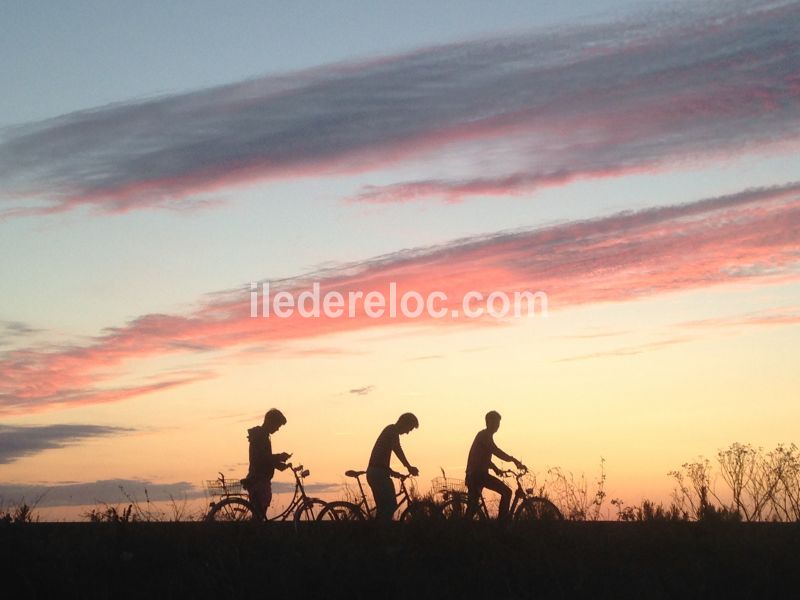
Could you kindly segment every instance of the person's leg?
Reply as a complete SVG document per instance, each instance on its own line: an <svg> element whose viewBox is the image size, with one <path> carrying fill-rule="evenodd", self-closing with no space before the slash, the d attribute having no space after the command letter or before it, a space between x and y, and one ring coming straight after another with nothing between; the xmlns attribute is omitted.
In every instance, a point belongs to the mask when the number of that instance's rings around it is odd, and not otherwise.
<svg viewBox="0 0 800 600"><path fill-rule="evenodd" d="M391 522L397 507L397 499L394 485L390 476L386 474L379 478L378 494L381 500L376 515L377 519L383 522Z"/></svg>
<svg viewBox="0 0 800 600"><path fill-rule="evenodd" d="M397 502L394 485L389 474L381 469L368 469L367 476L367 481L372 491L373 497L376 504L376 520L383 522L390 522L397 507Z"/></svg>
<svg viewBox="0 0 800 600"><path fill-rule="evenodd" d="M465 516L467 520L471 520L478 509L481 495L483 487L482 478L477 476L468 476L465 481L468 492L468 498Z"/></svg>
<svg viewBox="0 0 800 600"><path fill-rule="evenodd" d="M266 512L268 508L271 504L272 497L271 482L269 479L266 483L264 491L264 513L266 517Z"/></svg>
<svg viewBox="0 0 800 600"><path fill-rule="evenodd" d="M497 478L487 474L483 482L485 487L501 495L498 516L499 519L505 519L508 515L510 505L512 496L512 491L504 482Z"/></svg>
<svg viewBox="0 0 800 600"><path fill-rule="evenodd" d="M248 481L246 488L248 492L250 501L256 511L256 518L262 520L265 518L267 509L271 500L271 489L270 482L265 478L253 481Z"/></svg>

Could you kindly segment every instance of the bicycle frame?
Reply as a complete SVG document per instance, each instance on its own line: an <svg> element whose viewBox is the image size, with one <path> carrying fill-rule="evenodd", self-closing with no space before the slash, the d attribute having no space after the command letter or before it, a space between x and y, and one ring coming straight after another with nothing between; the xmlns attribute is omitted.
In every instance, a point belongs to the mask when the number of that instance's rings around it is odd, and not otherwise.
<svg viewBox="0 0 800 600"><path fill-rule="evenodd" d="M410 506L411 498L405 483L405 481L411 476L392 473L391 477L398 479L400 483L400 489L394 494L397 501L397 507L396 511L409 504ZM375 518L377 507L372 507L369 505L368 498L361 481L361 475L356 475L355 478L358 484L360 494L361 498L356 504L368 518Z"/></svg>
<svg viewBox="0 0 800 600"><path fill-rule="evenodd" d="M285 520L296 511L298 507L310 500L305 491L303 480L304 477L309 475L308 471L304 469L303 464L295 467L290 463L286 463L288 468L292 471L295 478L295 487L292 500L280 514L267 518L268 521L281 521Z"/></svg>
<svg viewBox="0 0 800 600"><path fill-rule="evenodd" d="M529 495L527 491L523 486L521 480L524 475L528 473L526 468L525 470L521 471L506 470L501 473L501 476L509 477L510 476L515 478L517 485L511 505L508 513L513 515L520 502L524 501Z"/></svg>
<svg viewBox="0 0 800 600"><path fill-rule="evenodd" d="M517 485L509 509L509 514L513 515L518 506L533 494L533 490L526 489L523 485L521 479L529 472L525 469L520 471L508 470L502 471L499 475L502 477L514 477ZM459 497L466 507L468 503L468 494L463 492L447 492L444 496L445 501L446 499ZM487 505L482 492L479 498L477 510L481 511L487 519L490 517Z"/></svg>

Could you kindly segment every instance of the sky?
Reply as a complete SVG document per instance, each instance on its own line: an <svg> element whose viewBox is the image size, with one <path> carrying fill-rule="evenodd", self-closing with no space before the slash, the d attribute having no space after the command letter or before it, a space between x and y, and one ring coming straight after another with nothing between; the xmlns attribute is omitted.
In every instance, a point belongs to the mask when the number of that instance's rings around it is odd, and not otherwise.
<svg viewBox="0 0 800 600"><path fill-rule="evenodd" d="M414 411L421 426L402 440L423 489L439 473L463 474L469 445L489 409L504 415L497 444L529 464L541 483L555 466L593 481L604 459L609 497L670 499L668 471L739 441L767 447L796 442L800 301L800 2L658 2L462 2L226 3L5 2L0 30L0 437L0 505L38 497L45 518L77 519L87 504L123 502L127 493L203 498L202 484L221 471L235 478L247 472L247 432L274 405L289 419L272 444L310 467L316 494L338 497L346 469L365 467L375 436L402 412ZM251 281L297 295L316 281L323 291L384 291L392 281L403 291L444 292L452 309L469 292L544 292L548 316L373 319L361 309L351 318L251 318ZM290 489L289 477L279 473L276 490Z"/></svg>

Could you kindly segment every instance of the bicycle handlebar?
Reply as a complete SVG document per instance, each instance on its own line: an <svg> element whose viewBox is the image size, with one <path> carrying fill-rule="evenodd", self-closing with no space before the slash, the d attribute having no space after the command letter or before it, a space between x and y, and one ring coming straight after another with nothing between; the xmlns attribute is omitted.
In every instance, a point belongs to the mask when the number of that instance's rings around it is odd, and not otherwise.
<svg viewBox="0 0 800 600"><path fill-rule="evenodd" d="M522 469L516 470L512 469L502 470L500 474L501 476L510 477L521 477L527 474L529 470L524 464Z"/></svg>
<svg viewBox="0 0 800 600"><path fill-rule="evenodd" d="M295 474L299 474L300 477L305 477L309 476L310 472L304 469L304 465L295 466L290 462L285 462L286 466Z"/></svg>

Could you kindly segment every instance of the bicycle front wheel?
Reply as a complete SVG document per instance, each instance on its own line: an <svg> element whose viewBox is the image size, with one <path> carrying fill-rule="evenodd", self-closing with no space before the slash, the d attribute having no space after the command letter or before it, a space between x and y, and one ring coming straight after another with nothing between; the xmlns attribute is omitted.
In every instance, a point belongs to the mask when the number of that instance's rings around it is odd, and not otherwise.
<svg viewBox="0 0 800 600"><path fill-rule="evenodd" d="M364 521L365 517L360 508L355 504L345 501L335 501L329 503L320 513L317 518L318 521L334 521L338 522L357 521Z"/></svg>
<svg viewBox="0 0 800 600"><path fill-rule="evenodd" d="M547 498L539 497L532 497L524 500L514 513L514 519L518 521L559 521L563 520L563 516L559 509Z"/></svg>
<svg viewBox="0 0 800 600"><path fill-rule="evenodd" d="M231 522L243 522L256 520L256 511L250 502L243 498L239 497L226 497L213 505L206 518L208 521Z"/></svg>
<svg viewBox="0 0 800 600"><path fill-rule="evenodd" d="M324 510L327 505L326 501L316 498L309 498L301 504L294 513L294 523L316 521L320 513Z"/></svg>

